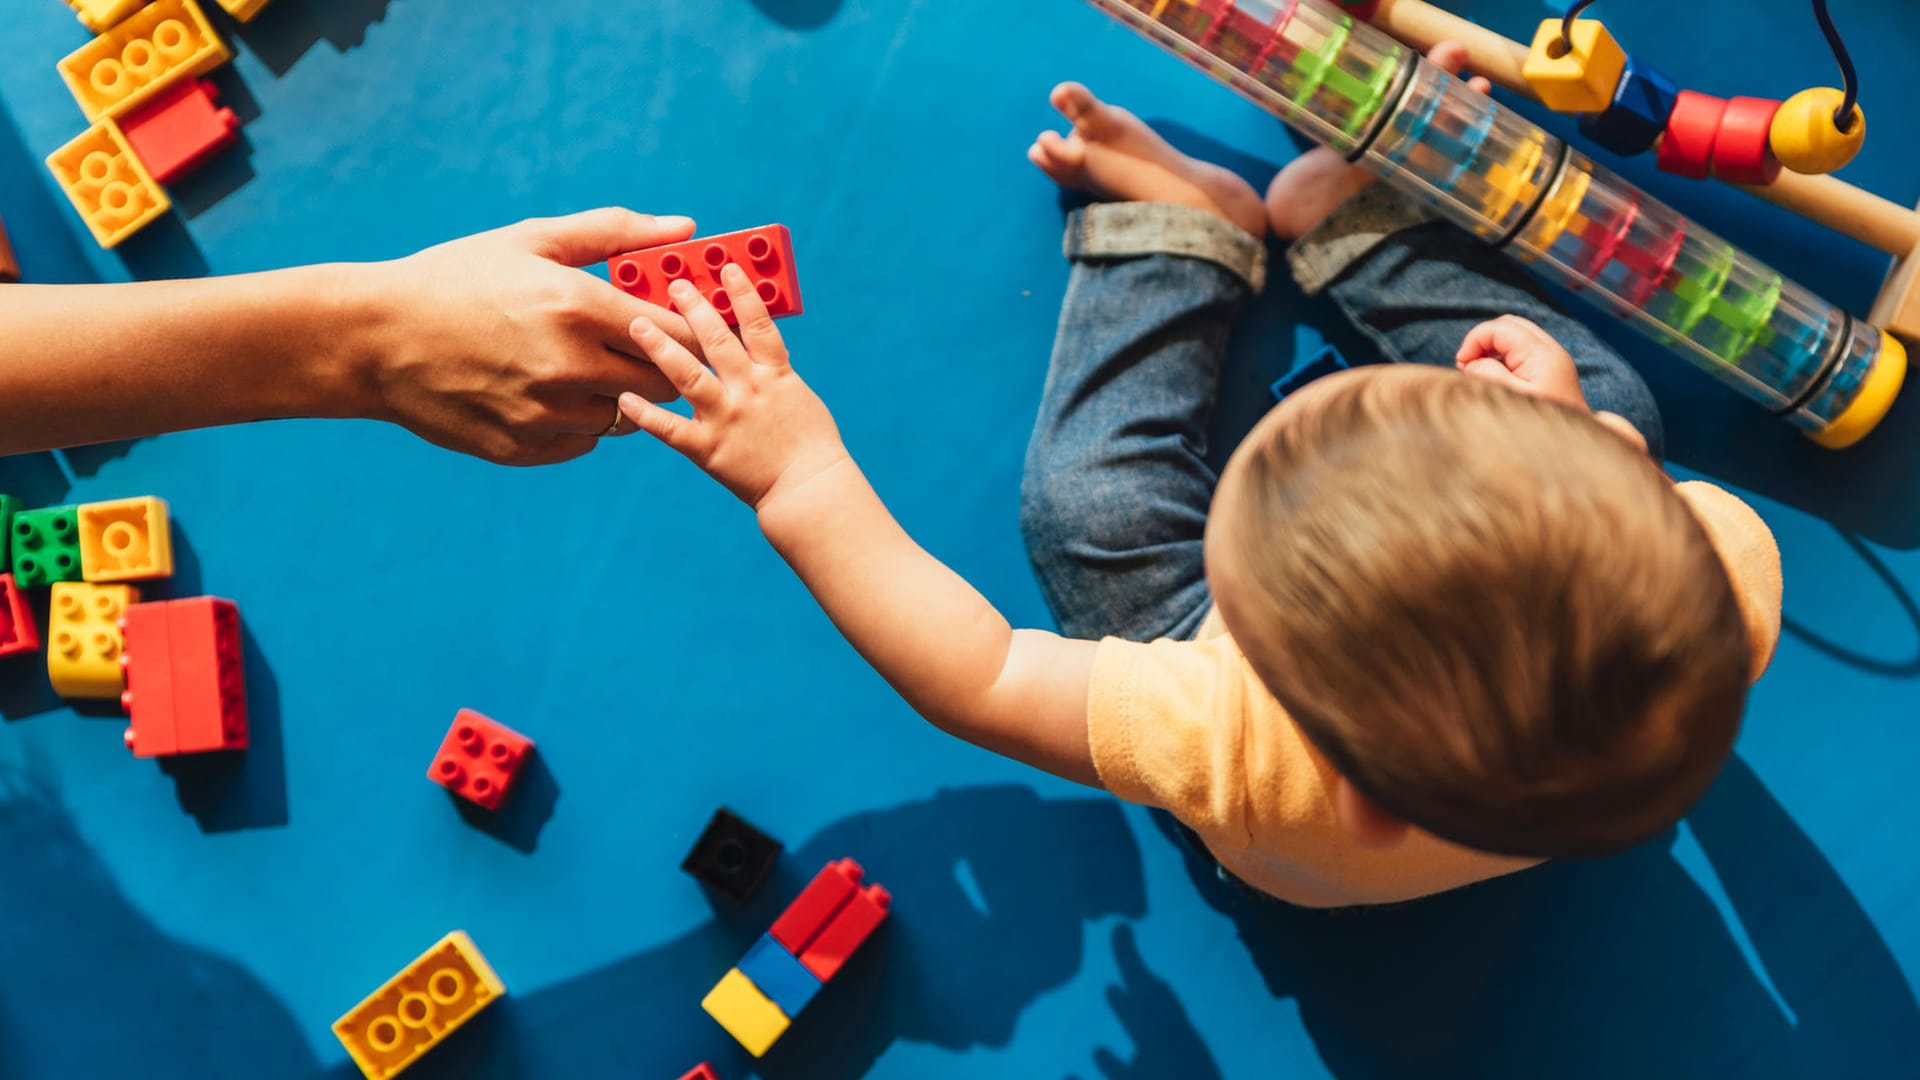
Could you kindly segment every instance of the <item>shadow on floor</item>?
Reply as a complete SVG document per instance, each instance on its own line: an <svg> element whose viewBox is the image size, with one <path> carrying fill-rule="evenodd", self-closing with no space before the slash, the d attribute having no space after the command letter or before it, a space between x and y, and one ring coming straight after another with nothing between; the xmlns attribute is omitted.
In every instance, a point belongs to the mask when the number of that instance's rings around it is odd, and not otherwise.
<svg viewBox="0 0 1920 1080"><path fill-rule="evenodd" d="M823 26L832 20L842 6L844 0L751 0L754 6L765 16L775 22L790 29L809 30Z"/></svg>
<svg viewBox="0 0 1920 1080"><path fill-rule="evenodd" d="M291 1014L258 979L230 960L170 938L131 905L84 842L51 792L16 772L0 775L0 855L7 867L7 885L0 894L0 1056L0 1075L23 1080L137 1075L162 1080L309 1076L319 1067Z"/></svg>
<svg viewBox="0 0 1920 1080"><path fill-rule="evenodd" d="M343 53L362 44L372 24L384 19L391 0L274 0L247 25L228 22L227 31L241 40L276 77L285 75L311 48L323 41Z"/></svg>
<svg viewBox="0 0 1920 1080"><path fill-rule="evenodd" d="M902 1040L952 1049L1006 1046L1023 1011L1043 994L1068 982L1080 970L1085 924L1096 919L1140 917L1146 906L1138 848L1117 803L1103 797L1049 799L1019 785L944 790L928 799L844 818L781 857L773 879L744 911L724 912L685 935L557 986L510 998L487 1025L454 1040L412 1069L420 1077L678 1075L704 1059L724 1077L861 1077L892 1043ZM895 895L895 916L808 1008L805 1015L761 1061L750 1060L700 1009L699 1000L821 865L850 854Z"/></svg>
<svg viewBox="0 0 1920 1080"><path fill-rule="evenodd" d="M1529 1078L1890 1076L1907 1070L1920 1052L1920 1007L1888 946L1834 869L1737 758L1685 824L1730 902L1738 927L1731 926L1678 860L1680 833L1612 859L1554 864L1427 900L1373 910L1313 912L1253 897L1218 880L1212 862L1188 853L1188 869L1207 903L1231 917L1273 995L1293 998L1328 1070L1343 1080L1419 1077ZM1154 1031L1168 1012L1133 1010L1120 1018L1155 1044L1177 1043L1190 1033ZM1737 934L1752 945L1751 963Z"/></svg>

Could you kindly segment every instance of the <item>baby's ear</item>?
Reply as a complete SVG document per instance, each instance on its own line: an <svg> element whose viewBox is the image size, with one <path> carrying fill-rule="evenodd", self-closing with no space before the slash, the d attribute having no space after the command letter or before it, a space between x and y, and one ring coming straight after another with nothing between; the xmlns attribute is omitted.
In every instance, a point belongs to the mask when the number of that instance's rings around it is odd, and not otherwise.
<svg viewBox="0 0 1920 1080"><path fill-rule="evenodd" d="M1648 444L1643 434L1621 415L1607 411L1595 410L1593 415L1603 425L1643 453L1648 452Z"/></svg>
<svg viewBox="0 0 1920 1080"><path fill-rule="evenodd" d="M1339 778L1334 791L1336 819L1343 832L1359 846L1376 849L1389 849L1397 846L1405 840L1411 829L1409 824L1381 808L1344 778Z"/></svg>

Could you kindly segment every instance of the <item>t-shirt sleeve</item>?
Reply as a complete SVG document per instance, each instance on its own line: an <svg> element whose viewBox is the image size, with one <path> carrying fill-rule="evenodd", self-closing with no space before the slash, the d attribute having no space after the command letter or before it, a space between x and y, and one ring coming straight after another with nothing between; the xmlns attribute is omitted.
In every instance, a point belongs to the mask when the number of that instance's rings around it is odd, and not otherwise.
<svg viewBox="0 0 1920 1080"><path fill-rule="evenodd" d="M1237 670L1238 658L1230 639L1224 636L1198 641L1163 640L1142 644L1108 637L1097 648L1088 696L1088 735L1094 765L1105 787L1123 800L1166 809L1195 829L1244 835L1247 827L1246 690Z"/></svg>
<svg viewBox="0 0 1920 1080"><path fill-rule="evenodd" d="M1714 485L1696 480L1679 483L1677 488L1707 532L1728 571L1747 629L1754 657L1753 680L1757 681L1771 662L1781 631L1783 584L1780 554L1775 538L1757 512L1738 497Z"/></svg>

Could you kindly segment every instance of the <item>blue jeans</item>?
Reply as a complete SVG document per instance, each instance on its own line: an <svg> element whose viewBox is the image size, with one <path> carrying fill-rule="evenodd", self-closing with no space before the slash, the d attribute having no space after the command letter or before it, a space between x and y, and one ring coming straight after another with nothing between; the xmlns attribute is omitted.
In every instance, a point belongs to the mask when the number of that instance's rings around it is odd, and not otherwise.
<svg viewBox="0 0 1920 1080"><path fill-rule="evenodd" d="M1202 554L1205 521L1217 477L1206 461L1208 423L1235 316L1264 282L1265 244L1212 214L1171 204L1117 203L1088 206L1069 217L1064 249L1073 266L1022 485L1022 529L1044 596L1063 634L1081 639L1112 635L1134 640L1192 637L1211 607ZM1657 457L1663 442L1658 413L1647 387L1624 359L1553 302L1537 279L1498 252L1377 185L1348 202L1288 251L1289 268L1308 292L1324 291L1390 360L1450 366L1470 327L1503 314L1517 314L1540 324L1573 355L1590 406L1620 414L1641 431Z"/></svg>

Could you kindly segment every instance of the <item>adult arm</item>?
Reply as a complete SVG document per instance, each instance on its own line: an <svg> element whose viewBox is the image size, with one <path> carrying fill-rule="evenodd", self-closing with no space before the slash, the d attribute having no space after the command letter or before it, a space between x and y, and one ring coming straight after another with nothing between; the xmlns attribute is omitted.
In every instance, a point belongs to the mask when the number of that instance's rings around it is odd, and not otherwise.
<svg viewBox="0 0 1920 1080"><path fill-rule="evenodd" d="M629 339L630 322L644 314L685 336L684 322L580 269L625 251L689 238L692 221L607 208L559 218L534 220L451 242L386 263L321 265L223 278L79 286L9 285L0 289L0 455L255 420L292 417L373 418L400 424L434 443L500 463L527 465L564 460L588 452L616 415L615 400L624 392L665 400L672 388Z"/></svg>

